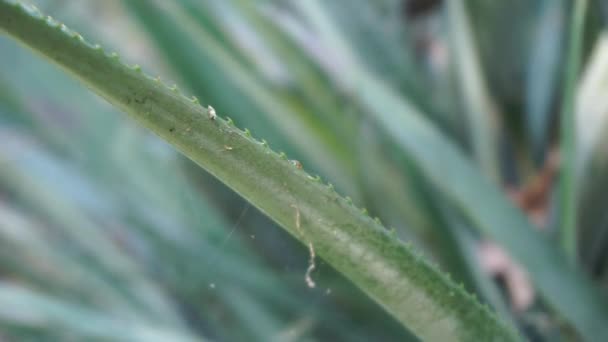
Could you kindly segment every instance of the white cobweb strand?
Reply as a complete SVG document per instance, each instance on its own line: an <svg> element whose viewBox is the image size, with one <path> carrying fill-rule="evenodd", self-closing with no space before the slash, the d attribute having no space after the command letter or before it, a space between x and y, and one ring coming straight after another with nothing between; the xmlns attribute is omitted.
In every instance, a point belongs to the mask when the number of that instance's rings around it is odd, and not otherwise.
<svg viewBox="0 0 608 342"><path fill-rule="evenodd" d="M309 240L308 244L309 250L309 265L306 271L305 275L305 279L306 283L309 288L315 288L316 286L315 282L312 280L311 273L315 270L316 266L315 261L315 253L313 244ZM292 204L291 207L295 208L295 220L296 228L299 234L303 237L306 237L301 229L300 212L297 206Z"/></svg>
<svg viewBox="0 0 608 342"><path fill-rule="evenodd" d="M316 285L311 276L312 272L314 271L316 267L315 260L315 253L313 245L309 242L308 246L310 255L309 264L305 276L305 280L309 288L315 288Z"/></svg>

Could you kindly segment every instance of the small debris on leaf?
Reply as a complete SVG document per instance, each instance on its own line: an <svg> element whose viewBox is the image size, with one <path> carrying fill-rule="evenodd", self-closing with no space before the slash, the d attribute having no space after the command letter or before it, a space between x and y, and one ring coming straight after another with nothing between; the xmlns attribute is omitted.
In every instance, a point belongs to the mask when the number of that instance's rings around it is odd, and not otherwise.
<svg viewBox="0 0 608 342"><path fill-rule="evenodd" d="M209 119L214 120L216 119L217 115L215 109L211 106L210 105L207 107L209 118Z"/></svg>

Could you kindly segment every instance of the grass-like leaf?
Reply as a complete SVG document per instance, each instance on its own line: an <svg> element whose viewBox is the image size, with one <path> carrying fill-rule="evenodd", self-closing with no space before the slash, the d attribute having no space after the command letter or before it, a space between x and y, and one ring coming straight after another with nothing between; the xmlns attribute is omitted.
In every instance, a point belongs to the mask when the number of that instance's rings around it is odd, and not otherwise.
<svg viewBox="0 0 608 342"><path fill-rule="evenodd" d="M176 88L170 88L142 73L139 67L128 67L114 54L107 54L99 47L90 45L77 33L50 18L44 16L33 7L4 0L0 4L0 27L10 35L54 62L75 76L93 90L127 113L138 122L154 132L244 197L349 278L421 338L436 340L456 339L465 340L517 340L517 336L511 329L501 324L491 312L419 257L372 219L361 214L359 210L315 177L311 177L285 158L273 152L264 144L252 139L248 131L241 131L209 109L204 109L195 101L182 95Z"/></svg>
<svg viewBox="0 0 608 342"><path fill-rule="evenodd" d="M564 250L570 260L575 260L577 253L576 218L577 201L578 195L577 191L576 172L576 132L575 107L576 92L582 54L585 17L587 6L587 0L576 0L574 4L570 31L568 56L567 57L561 118L561 141L560 150L562 165L560 179L560 239Z"/></svg>
<svg viewBox="0 0 608 342"><path fill-rule="evenodd" d="M300 4L302 10L316 22L315 28L324 33L323 37L327 37L328 46L337 47L342 55L348 56L352 72L348 79L343 80L350 88L353 95L379 123L405 153L415 160L425 176L458 208L463 211L477 229L497 241L507 249L513 257L527 269L533 281L543 297L567 319L587 338L592 340L598 336L608 336L608 329L604 323L608 320L605 299L588 278L569 263L562 253L531 224L521 211L513 206L495 185L490 183L456 145L442 135L419 111L396 92L368 71L359 63L345 40L320 8L319 2L311 0Z"/></svg>

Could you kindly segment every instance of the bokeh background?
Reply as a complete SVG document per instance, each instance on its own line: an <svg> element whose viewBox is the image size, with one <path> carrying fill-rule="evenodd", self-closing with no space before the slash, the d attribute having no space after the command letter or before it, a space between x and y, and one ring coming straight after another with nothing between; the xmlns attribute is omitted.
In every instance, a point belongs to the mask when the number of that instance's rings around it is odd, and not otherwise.
<svg viewBox="0 0 608 342"><path fill-rule="evenodd" d="M453 146L464 151L478 168L556 244L561 215L557 193L560 167L567 163L577 171L576 194L578 252L574 263L605 292L607 286L608 216L607 204L608 43L604 2L590 1L585 23L581 75L575 93L576 159L559 160L560 129L572 2L563 0L466 1L462 0L336 0L328 1L286 0L123 0L32 0L39 8L109 51L117 51L127 64L140 64L145 71L181 88L252 134L301 163L310 174L318 174L429 258L531 340L570 340L578 338L574 330L550 309L532 286L525 271L496 242L486 239L442 192L353 97L351 80L362 71L373 74L440 130ZM320 259L312 276L317 286L310 289L304 279L309 260L308 249L222 184L54 66L6 37L0 37L0 340L130 340L169 341L207 339L226 341L387 341L416 340L405 329L352 284ZM455 182L476 182L447 169L444 176ZM493 210L480 201L478 210Z"/></svg>

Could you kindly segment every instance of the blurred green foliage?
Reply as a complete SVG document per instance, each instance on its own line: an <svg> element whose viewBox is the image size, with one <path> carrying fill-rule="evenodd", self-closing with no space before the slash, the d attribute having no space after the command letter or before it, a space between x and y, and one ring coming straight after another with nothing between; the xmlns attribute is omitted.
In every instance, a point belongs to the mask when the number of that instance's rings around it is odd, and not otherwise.
<svg viewBox="0 0 608 342"><path fill-rule="evenodd" d="M531 340L606 339L580 321L595 311L581 304L564 311L562 303L577 303L581 297L596 298L577 284L593 282L601 306L608 282L608 211L605 206L607 179L604 134L608 116L608 77L608 48L601 2L590 1L585 22L584 43L573 53L582 55L581 73L572 92L576 158L559 161L575 170L576 193L569 197L576 211L577 255L569 265L561 255L549 260L559 245L562 210L557 194L560 180L551 157L560 146L560 116L566 88L564 83L573 3L564 0L472 1L440 1L384 0L291 1L287 0L167 1L91 1L39 0L36 5L84 35L169 80L180 85L200 99L298 161L312 174L318 173L424 253ZM150 340L369 341L416 340L409 332L323 261L312 275L319 287L309 290L304 280L309 251L227 188L43 60L2 37L0 41L0 283L0 339L17 340ZM510 272L489 272L480 247L490 235L530 272L536 288L532 302L517 308L514 298L531 280L512 286ZM353 85L364 69L380 84ZM440 139L425 145L427 122ZM561 281L553 270L575 270ZM525 213L534 220L534 225L518 224ZM544 239L553 250L535 243ZM520 209L507 206L509 197Z"/></svg>

